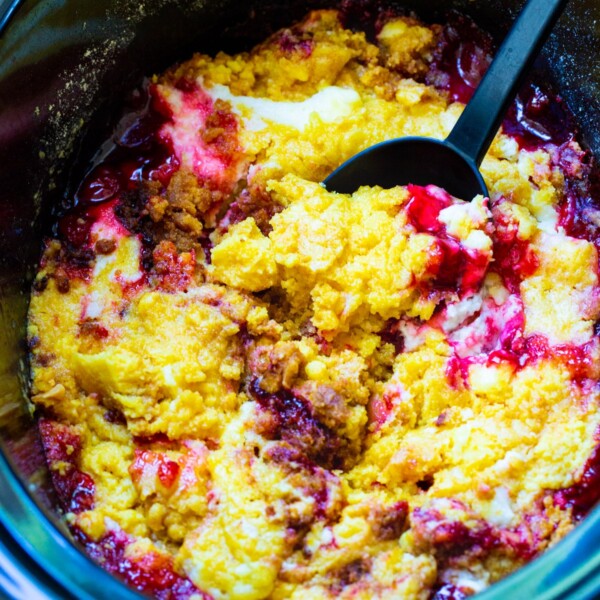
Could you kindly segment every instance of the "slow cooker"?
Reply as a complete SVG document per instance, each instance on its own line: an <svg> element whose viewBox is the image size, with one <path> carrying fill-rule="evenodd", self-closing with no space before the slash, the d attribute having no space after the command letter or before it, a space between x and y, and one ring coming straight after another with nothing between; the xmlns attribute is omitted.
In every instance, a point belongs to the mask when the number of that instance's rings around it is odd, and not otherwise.
<svg viewBox="0 0 600 600"><path fill-rule="evenodd" d="M334 5L334 0L277 0L241 2L234 0L0 0L0 496L0 597L19 599L88 599L140 598L86 557L73 541L58 512L27 398L28 371L25 327L29 290L42 239L54 210L68 200L73 184L80 180L94 152L118 117L118 107L127 93L147 75L157 72L197 51L212 53L220 49L232 52L245 49L311 8ZM583 139L592 151L600 153L600 3L596 0L572 0L536 66L537 76L552 82L573 111L581 127ZM583 599L600 597L600 506L560 543L538 559L482 594L481 599ZM443 19L448 10L456 9L471 16L500 40L523 3L511 0L402 0L397 3L412 10L425 20Z"/></svg>

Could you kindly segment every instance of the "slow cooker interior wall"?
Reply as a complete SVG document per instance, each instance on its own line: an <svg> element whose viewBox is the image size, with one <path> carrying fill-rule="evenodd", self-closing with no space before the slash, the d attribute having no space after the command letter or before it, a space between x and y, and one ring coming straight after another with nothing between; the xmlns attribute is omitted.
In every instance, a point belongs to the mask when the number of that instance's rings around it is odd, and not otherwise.
<svg viewBox="0 0 600 600"><path fill-rule="evenodd" d="M76 181L118 113L117 108L126 91L146 76L198 50L212 53L221 48L233 51L251 46L271 30L306 12L306 8L332 5L327 0L254 2L147 0L143 2L53 0L42 3L26 0L15 14L0 42L0 293L0 433L5 454L11 459L24 482L41 482L42 455L35 444L25 400L27 352L24 342L28 291L40 245L52 208L64 202L69 181ZM600 5L594 0L572 1L538 68L554 81L577 116L589 146L600 152L600 68L593 52L600 37ZM501 37L522 2L502 0L475 3L471 0L409 0L401 3L426 19L440 19L451 6L473 16L484 27Z"/></svg>

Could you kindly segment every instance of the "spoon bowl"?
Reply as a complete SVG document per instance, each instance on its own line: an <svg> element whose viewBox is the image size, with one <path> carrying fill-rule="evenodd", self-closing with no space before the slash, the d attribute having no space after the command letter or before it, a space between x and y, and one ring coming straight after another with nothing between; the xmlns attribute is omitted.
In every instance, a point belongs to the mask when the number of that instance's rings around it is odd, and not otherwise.
<svg viewBox="0 0 600 600"><path fill-rule="evenodd" d="M412 137L389 140L366 149L348 160L325 179L324 184L328 190L340 193L352 193L362 186L380 186L386 188L409 184L426 185L431 184L439 186L455 197L471 201L478 193L488 197L488 191L478 168L494 137L510 104L514 99L524 79L568 1L564 0L529 0L512 27L470 101L446 140Z"/></svg>
<svg viewBox="0 0 600 600"><path fill-rule="evenodd" d="M479 194L488 197L487 187L475 161L453 146L447 141L421 137L407 137L386 141L370 147L351 158L325 179L324 183L327 189L342 193L351 194L362 186L380 186L388 189L398 185L414 184L423 186L432 184L442 188L455 197L471 200Z"/></svg>

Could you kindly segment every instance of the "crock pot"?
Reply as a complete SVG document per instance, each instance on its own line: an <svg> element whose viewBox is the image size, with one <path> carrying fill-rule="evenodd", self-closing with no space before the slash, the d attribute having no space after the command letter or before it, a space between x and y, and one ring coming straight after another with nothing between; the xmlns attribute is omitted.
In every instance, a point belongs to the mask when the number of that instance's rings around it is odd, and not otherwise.
<svg viewBox="0 0 600 600"><path fill-rule="evenodd" d="M219 49L235 51L247 48L309 9L335 4L334 0L271 0L265 1L207 0L0 0L0 583L0 596L11 598L135 599L140 597L87 558L75 545L59 516L27 398L28 371L25 326L29 290L42 239L53 210L68 200L73 184L80 179L97 148L118 117L121 100L141 79L199 51L211 53ZM600 3L596 0L572 0L536 67L539 77L552 81L578 119L584 140L591 150L600 153L600 42ZM575 530L549 552L479 596L483 600L506 599L583 599L600 597L600 508L596 508ZM522 3L511 0L408 0L398 2L426 20L442 19L451 7L472 16L480 25L501 38ZM369 11L369 0L359 0L362 9Z"/></svg>

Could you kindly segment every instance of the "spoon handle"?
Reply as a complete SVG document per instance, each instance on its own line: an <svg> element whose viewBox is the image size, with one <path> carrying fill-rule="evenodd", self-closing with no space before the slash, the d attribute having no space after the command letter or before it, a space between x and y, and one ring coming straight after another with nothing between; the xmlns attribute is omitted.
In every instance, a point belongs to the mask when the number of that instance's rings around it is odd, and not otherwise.
<svg viewBox="0 0 600 600"><path fill-rule="evenodd" d="M508 107L516 95L528 71L569 0L529 0L503 42L488 70L446 141L458 151L475 162L479 166L497 131Z"/></svg>

